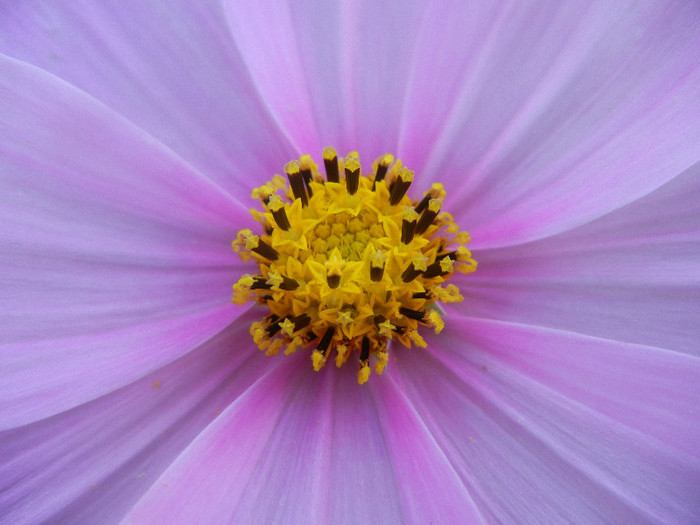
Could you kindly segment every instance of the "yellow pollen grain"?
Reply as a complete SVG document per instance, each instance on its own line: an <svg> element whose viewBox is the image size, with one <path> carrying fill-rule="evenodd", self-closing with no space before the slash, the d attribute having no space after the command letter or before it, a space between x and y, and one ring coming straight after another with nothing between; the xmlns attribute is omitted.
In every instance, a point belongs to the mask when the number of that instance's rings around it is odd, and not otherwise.
<svg viewBox="0 0 700 525"><path fill-rule="evenodd" d="M447 282L455 271L470 273L476 269L476 262L465 245L470 241L469 234L460 230L449 213L440 211L447 193L441 183L433 183L424 196L412 199L410 188L416 174L389 153L375 160L370 170L363 171L358 152L353 151L342 157L331 146L323 149L322 172L309 154L287 163L283 170L296 185L293 192L288 180L278 175L251 192L263 210L253 209L250 214L260 225L258 230L241 229L231 245L242 259L258 266L258 270L244 275L233 285L233 303L255 302L260 306L262 319L251 324L250 333L257 346L268 355L290 354L306 348L314 370L319 371L331 357L338 368L349 361L357 366L358 384L367 382L373 369L378 376L383 373L399 344L424 348L428 344L418 331L428 328L440 333L445 325L438 302L449 303L464 300L458 288ZM425 196L428 202L418 214L415 209ZM400 242L407 230L411 239L408 243Z"/></svg>

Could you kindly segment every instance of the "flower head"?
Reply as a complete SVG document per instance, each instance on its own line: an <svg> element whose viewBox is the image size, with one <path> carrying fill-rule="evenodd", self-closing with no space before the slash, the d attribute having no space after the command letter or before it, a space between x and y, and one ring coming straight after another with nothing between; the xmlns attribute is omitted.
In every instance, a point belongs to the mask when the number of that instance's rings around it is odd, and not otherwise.
<svg viewBox="0 0 700 525"><path fill-rule="evenodd" d="M691 523L697 520L700 427L700 33L694 2L6 2L0 6L0 517L10 523ZM416 173L392 212L390 186L400 169L378 187L388 201L388 218L366 241L339 242L312 198L337 189L327 202L349 217L378 195L356 174L357 157L326 172L327 144L362 156L360 175L376 177L401 160ZM437 329L414 329L411 349L397 344L399 326L414 326L398 308L377 324L356 286L425 283L444 312L421 317ZM304 320L286 288L316 286L316 305L342 291L343 305L306 314L320 328L333 326L333 354L294 338ZM232 303L264 294L267 285L292 314L280 316L275 338L249 328L269 315L262 306ZM424 238L429 243L446 234L458 255L438 261L440 274L451 274L449 283L425 276L442 252L401 247ZM416 233L423 212L415 211L426 192L441 202L435 219L447 226L432 237ZM296 278L288 249L304 239L326 257L312 257L304 281ZM361 362L364 337L370 340L372 371L384 371L361 387L349 364ZM467 245L480 268L469 276L458 273L460 245ZM238 245L251 260L240 262L230 243L245 228ZM287 356L262 356L254 338ZM353 195L372 193L367 203L353 203ZM248 213L254 190L257 220ZM452 221L470 232L447 231Z"/></svg>
<svg viewBox="0 0 700 525"><path fill-rule="evenodd" d="M261 199L266 212L251 211L266 233L260 237L247 228L240 231L232 246L244 261L256 259L261 273L254 276L245 273L234 286L233 303L242 304L253 299L269 308L267 318L251 325L251 335L260 349L271 355L286 347L285 354L293 353L298 347L316 346L311 356L314 369L319 371L334 350L336 366L341 366L354 351L359 357L358 383L366 383L370 373L370 357L374 356L378 375L382 373L388 361L389 345L393 339L410 348L412 343L425 348L426 344L418 332L418 325L427 325L438 333L445 327L435 301L457 302L463 299L455 285L444 286L455 270L469 274L477 268L469 250L459 242L468 242L470 236L457 228L450 214L440 213L445 193L442 184L434 183L421 199L413 201L406 194L415 174L387 154L376 160L370 175L362 174L359 159L355 151L340 161L333 148L324 148L325 179L319 173L316 165L307 155L286 165L289 187L274 180L253 191L253 196Z"/></svg>

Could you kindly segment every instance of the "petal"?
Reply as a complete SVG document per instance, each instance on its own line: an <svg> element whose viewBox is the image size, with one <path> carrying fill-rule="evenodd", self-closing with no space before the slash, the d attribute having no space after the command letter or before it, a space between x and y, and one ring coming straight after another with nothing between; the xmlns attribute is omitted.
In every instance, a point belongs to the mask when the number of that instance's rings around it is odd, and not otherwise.
<svg viewBox="0 0 700 525"><path fill-rule="evenodd" d="M378 390L358 387L354 373L346 368L336 371L328 368L316 375L310 369L307 354L279 360L284 362L261 379L191 445L150 490L126 519L126 523L157 522L188 523L226 520L238 523L267 523L283 521L293 523L392 523L409 521L459 519L476 513L451 468L409 406L400 401L389 413L386 408L402 397L389 382Z"/></svg>
<svg viewBox="0 0 700 525"><path fill-rule="evenodd" d="M342 151L357 150L369 161L388 151L397 152L397 127L402 115L404 94L407 88L405 78L411 69L414 43L408 35L418 29L423 14L421 2L403 2L400 10L391 4L362 2L344 3L310 2L281 6L277 3L241 2L235 1L226 3L227 15L233 37L239 47L257 87L281 126L299 151L318 154L329 143Z"/></svg>
<svg viewBox="0 0 700 525"><path fill-rule="evenodd" d="M661 347L698 355L700 305L696 299L700 294L700 233L697 219L700 214L700 163L648 196L584 226L550 238L518 246L494 250L475 250L475 257L479 262L479 270L461 281L460 288L467 298L460 308L474 317L492 318L579 332L605 338Z"/></svg>
<svg viewBox="0 0 700 525"><path fill-rule="evenodd" d="M0 447L3 451L0 466L0 514L11 523L113 523L118 521L200 431L218 417L219 413L272 364L249 344L247 349L239 347L237 342L247 337L249 314L244 322L231 326L184 357L115 392L44 420L0 433Z"/></svg>
<svg viewBox="0 0 700 525"><path fill-rule="evenodd" d="M483 514L492 522L543 523L692 523L700 477L700 464L696 446L700 432L691 414L700 399L700 360L676 353L538 328L463 318L447 326L444 337L430 337L428 351L397 356L401 379L407 397L474 496Z"/></svg>
<svg viewBox="0 0 700 525"><path fill-rule="evenodd" d="M263 104L232 41L223 15L213 2L172 1L165 5L135 0L127 0L116 4L76 1L66 5L24 2L3 10L0 20L0 51L43 68L90 94L142 128L229 192L246 197L250 194L251 176L259 186L289 159L293 152Z"/></svg>
<svg viewBox="0 0 700 525"><path fill-rule="evenodd" d="M502 7L497 16L473 8L473 17L483 17L458 26L466 35L456 29L449 49L462 49L474 59L456 58L465 69L455 71L455 82L462 86L456 100L433 85L443 80L434 70L442 64L432 42L450 37L442 31L432 31L432 40L425 42L419 64L428 64L420 87L415 87L414 104L429 108L438 105L447 119L434 145L428 145L432 157L423 170L432 177L437 175L457 191L450 195L451 208L463 210L459 219L468 226L478 246L493 247L536 239L583 224L647 194L699 160L700 126L700 54L699 14L689 3L571 3L551 2L536 9L522 2ZM410 145L416 147L424 139L423 110L411 125ZM468 47L475 26L479 32L490 30L479 46Z"/></svg>
<svg viewBox="0 0 700 525"><path fill-rule="evenodd" d="M121 386L182 355L232 321L239 310L229 304L235 257L229 246L237 225L246 214L239 203L163 146L90 97L38 68L5 57L0 59L0 137L0 186L0 224L0 281L4 290L0 302L0 331L3 335L4 379L0 387L2 425L14 425L65 410Z"/></svg>

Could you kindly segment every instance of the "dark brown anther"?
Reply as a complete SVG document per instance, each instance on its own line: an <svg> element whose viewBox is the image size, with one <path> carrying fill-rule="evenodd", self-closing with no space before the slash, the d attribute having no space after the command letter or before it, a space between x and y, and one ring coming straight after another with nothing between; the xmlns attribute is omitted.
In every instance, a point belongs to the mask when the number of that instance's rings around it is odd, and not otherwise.
<svg viewBox="0 0 700 525"><path fill-rule="evenodd" d="M404 307L400 307L398 312L407 317L413 319L424 324L425 320L425 315L426 315L425 311L419 310L415 310Z"/></svg>
<svg viewBox="0 0 700 525"><path fill-rule="evenodd" d="M269 260L274 261L278 259L279 253L271 246L265 242L258 238L257 246L251 248L251 252L252 251Z"/></svg>
<svg viewBox="0 0 700 525"><path fill-rule="evenodd" d="M438 261L437 261L429 265L423 275L424 278L431 278L439 276L443 274L440 264Z"/></svg>
<svg viewBox="0 0 700 525"><path fill-rule="evenodd" d="M431 296L430 292L426 291L422 292L413 293L412 296L413 299L426 299L426 300L431 298Z"/></svg>
<svg viewBox="0 0 700 525"><path fill-rule="evenodd" d="M409 244L413 240L415 232L417 221L419 217L413 208L408 205L405 209L403 216L402 227L401 242L404 244Z"/></svg>
<svg viewBox="0 0 700 525"><path fill-rule="evenodd" d="M422 200L420 201L418 205L415 206L415 209L416 213L420 214L425 209L426 209L432 196L430 193L426 193Z"/></svg>
<svg viewBox="0 0 700 525"><path fill-rule="evenodd" d="M423 272L419 271L421 270L417 270L412 262L404 271L401 275L403 282L407 283L412 281Z"/></svg>
<svg viewBox="0 0 700 525"><path fill-rule="evenodd" d="M280 289L285 290L294 290L298 288L299 287L299 283L295 280L286 276L283 275L283 281L279 286Z"/></svg>
<svg viewBox="0 0 700 525"><path fill-rule="evenodd" d="M374 282L380 282L382 279L384 272L384 265L378 267L372 266L370 266L370 279Z"/></svg>
<svg viewBox="0 0 700 525"><path fill-rule="evenodd" d="M330 327L326 329L326 330L317 348L320 353L325 356L328 349L331 341L334 334L334 327Z"/></svg>
<svg viewBox="0 0 700 525"><path fill-rule="evenodd" d="M428 227L432 224L435 218L440 210L441 202L437 199L430 199L428 206L422 213L416 227L416 234L420 235L426 231Z"/></svg>
<svg viewBox="0 0 700 525"><path fill-rule="evenodd" d="M268 337L270 338L277 334L280 330L281 328L280 323L284 321L286 317L278 320L269 325L265 330Z"/></svg>
<svg viewBox="0 0 700 525"><path fill-rule="evenodd" d="M381 181L385 179L387 172L389 167L393 161L393 156L389 154L386 154L379 159L378 158L376 172L374 178L373 185L372 189L374 190L376 186L376 183Z"/></svg>
<svg viewBox="0 0 700 525"><path fill-rule="evenodd" d="M278 227L286 232L291 227L284 204L279 196L275 195L271 195L267 202L267 206L273 216Z"/></svg>
<svg viewBox="0 0 700 525"><path fill-rule="evenodd" d="M300 170L299 163L296 161L291 161L284 167L288 177L292 191L296 200L300 198L304 207L308 205L308 198L305 187L303 177Z"/></svg>
<svg viewBox="0 0 700 525"><path fill-rule="evenodd" d="M361 347L360 361L362 362L366 362L369 358L370 352L370 343L369 338L365 336L362 340Z"/></svg>
<svg viewBox="0 0 700 525"><path fill-rule="evenodd" d="M345 163L345 169L346 187L349 194L354 195L357 191L359 187L360 169L360 165L356 158L352 157L347 157Z"/></svg>
<svg viewBox="0 0 700 525"><path fill-rule="evenodd" d="M310 168L305 168L300 170L305 186L307 192L309 197L313 197L313 192L310 184L313 179L312 177L312 173Z"/></svg>
<svg viewBox="0 0 700 525"><path fill-rule="evenodd" d="M311 318L306 314L301 314L301 315L289 318L294 324L295 328L294 330L295 332L304 328L310 324Z"/></svg>
<svg viewBox="0 0 700 525"><path fill-rule="evenodd" d="M271 289L271 285L267 283L267 280L263 277L255 276L254 281L250 288L251 290L262 289Z"/></svg>
<svg viewBox="0 0 700 525"><path fill-rule="evenodd" d="M328 182L339 182L339 167L337 154L335 150L330 147L326 147L323 151L324 164L326 172L326 177Z"/></svg>
<svg viewBox="0 0 700 525"><path fill-rule="evenodd" d="M405 195L414 177L414 172L404 167L399 172L396 179L391 183L389 191L390 191L390 204L395 205L399 203Z"/></svg>
<svg viewBox="0 0 700 525"><path fill-rule="evenodd" d="M327 275L327 280L328 286L332 289L334 289L338 287L340 283L341 279L341 275L337 274L339 275Z"/></svg>

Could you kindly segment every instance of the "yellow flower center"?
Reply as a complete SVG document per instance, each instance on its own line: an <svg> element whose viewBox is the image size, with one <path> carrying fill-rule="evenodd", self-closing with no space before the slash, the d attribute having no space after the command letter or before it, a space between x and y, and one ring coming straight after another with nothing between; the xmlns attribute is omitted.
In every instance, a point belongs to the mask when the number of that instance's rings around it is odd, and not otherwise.
<svg viewBox="0 0 700 525"><path fill-rule="evenodd" d="M256 275L245 274L234 286L233 302L237 304L254 301L269 308L269 315L251 326L251 334L256 344L270 356L284 347L287 355L301 348L313 348L311 358L314 369L318 371L335 351L335 365L340 367L355 353L359 362L358 381L361 385L369 378L371 361L380 375L388 363L389 341L397 340L407 347L427 345L417 330L420 325L426 325L439 333L444 325L435 301L458 302L464 300L456 286L444 284L454 272L471 273L476 269L476 263L464 245L469 242L469 234L458 229L449 213L441 211L445 192L441 184L435 183L421 200L413 201L406 195L415 173L387 154L376 160L370 173L362 173L358 155L353 151L343 159L330 147L323 151L325 178L309 155L305 155L285 166L288 182L277 174L267 184L253 190L253 197L261 201L263 211L251 210L252 216L263 225L259 236L248 229L241 230L232 246L245 262L253 258L260 270Z"/></svg>

